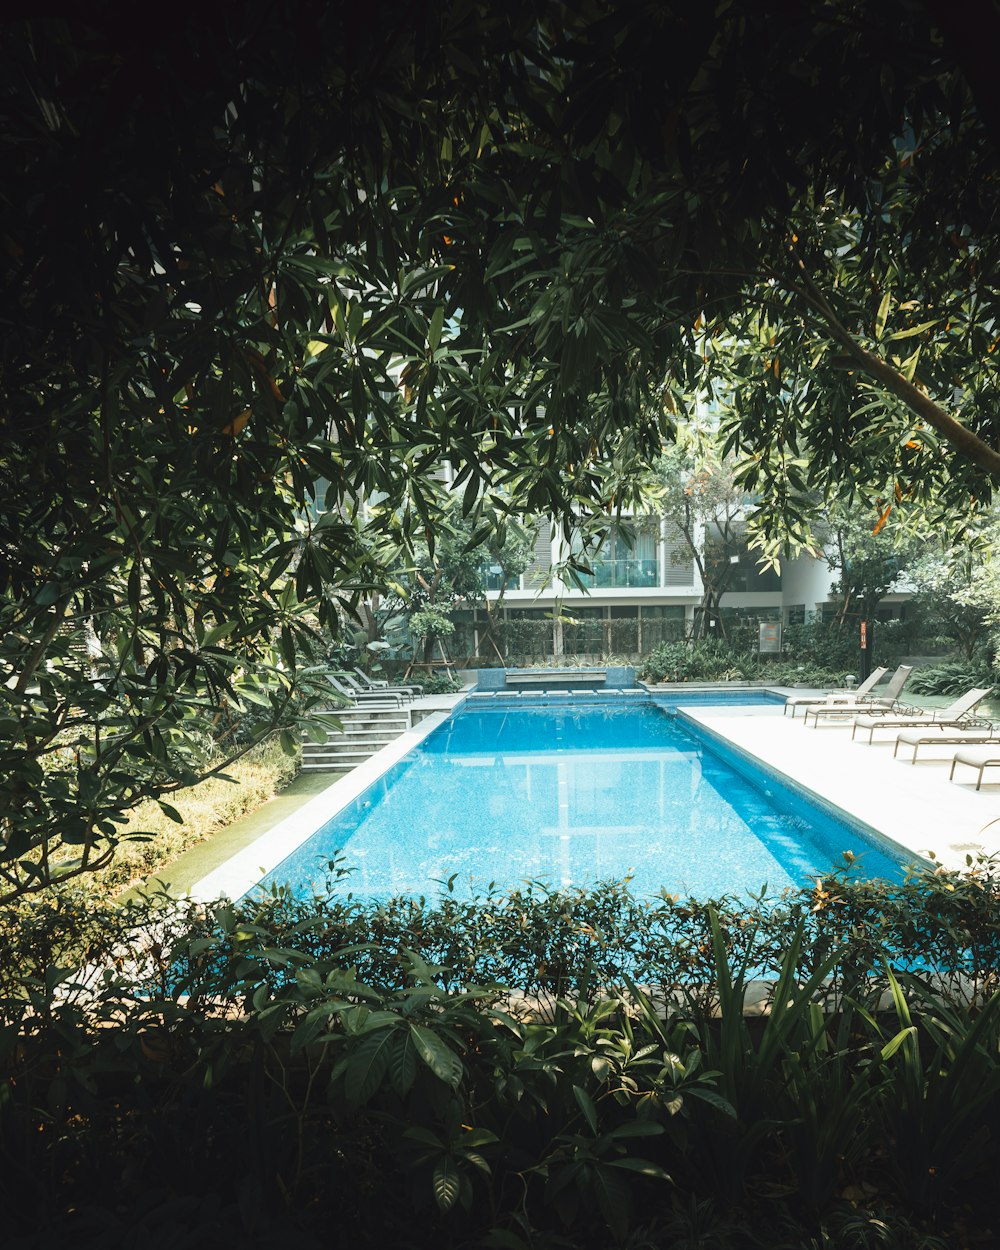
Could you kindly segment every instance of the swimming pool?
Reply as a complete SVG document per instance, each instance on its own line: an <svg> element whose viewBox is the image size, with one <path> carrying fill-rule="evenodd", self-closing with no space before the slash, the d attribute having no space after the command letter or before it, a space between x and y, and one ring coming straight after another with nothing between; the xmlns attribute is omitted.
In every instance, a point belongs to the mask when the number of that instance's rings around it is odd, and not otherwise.
<svg viewBox="0 0 1000 1250"><path fill-rule="evenodd" d="M649 897L663 890L704 897L767 887L772 895L833 867L847 850L858 856L864 876L901 879L902 867L888 845L874 842L763 772L733 767L715 745L650 701L637 703L575 701L556 705L465 705L271 871L260 884L289 883L296 892L307 893L324 878L324 866L341 850L352 872L341 888L374 900L401 894L435 894L450 880L458 891L513 887L529 879L564 887L629 877L635 893Z"/></svg>

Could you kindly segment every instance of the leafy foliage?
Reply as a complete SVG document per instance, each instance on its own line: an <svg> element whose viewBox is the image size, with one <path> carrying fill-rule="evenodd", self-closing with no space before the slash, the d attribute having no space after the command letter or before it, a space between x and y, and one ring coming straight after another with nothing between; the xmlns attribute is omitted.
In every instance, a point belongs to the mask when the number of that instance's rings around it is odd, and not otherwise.
<svg viewBox="0 0 1000 1250"><path fill-rule="evenodd" d="M926 530L883 526L878 519L855 507L836 504L827 508L824 520L825 535L824 552L830 569L838 574L833 591L841 597L837 620L871 619L880 603L895 586L909 563L926 545L930 536Z"/></svg>
<svg viewBox="0 0 1000 1250"><path fill-rule="evenodd" d="M722 456L741 460L737 485L760 499L759 522L774 544L806 540L815 501L839 489L886 501L894 520L917 506L954 523L988 497L996 471L996 129L978 57L981 32L907 0L860 11L855 1L700 9L658 2L407 6L392 0L377 11L314 10L307 22L226 8L148 39L99 3L78 21L39 20L13 27L2 48L5 171L1 270L8 320L0 357L5 454L0 471L0 688L3 692L0 889L9 897L106 862L127 807L191 782L203 764L195 739L225 704L265 706L263 733L286 731L321 704L302 676L316 625L336 635L342 616L383 591L401 553L432 539L440 518L430 476L447 459L477 543L513 511L602 528L641 499L641 472L661 455L678 419L715 391L724 396ZM91 630L99 645L97 672L81 660L68 635ZM53 867L60 844L77 854Z"/></svg>
<svg viewBox="0 0 1000 1250"><path fill-rule="evenodd" d="M958 696L973 688L989 688L996 680L996 674L984 665L964 660L953 660L925 666L916 669L909 680L909 685L913 692L918 694Z"/></svg>
<svg viewBox="0 0 1000 1250"><path fill-rule="evenodd" d="M899 887L854 881L839 873L778 901L636 901L620 885L564 894L539 889L466 901L447 894L432 905L408 898L373 907L342 895L297 902L282 891L235 906L104 909L70 893L0 912L5 1215L9 1235L72 1236L82 1245L183 1228L292 1229L305 1239L327 1237L335 1220L341 1242L375 1246L395 1235L410 1244L660 1244L699 1229L721 1247L805 1244L806 1230L823 1229L840 1245L952 1245L967 1221L991 1224L989 1178L1000 1157L995 1109L1000 1088L996 873L985 863L970 876L921 874ZM743 1014L752 981L771 976L767 1012ZM110 1185L117 1196L111 1214L98 1196ZM32 1182L50 1177L41 1207Z"/></svg>
<svg viewBox="0 0 1000 1250"><path fill-rule="evenodd" d="M692 425L678 432L677 441L660 459L652 475L654 486L665 516L676 527L693 559L703 590L701 603L696 611L693 637L704 638L711 627L724 627L720 614L721 601L735 569L730 557L737 556L745 533L749 498L735 480L736 463L732 456L720 456L716 440L709 428Z"/></svg>
<svg viewBox="0 0 1000 1250"><path fill-rule="evenodd" d="M441 694L456 693L462 689L461 683L455 678L446 673L436 673L421 678L419 682L424 694Z"/></svg>

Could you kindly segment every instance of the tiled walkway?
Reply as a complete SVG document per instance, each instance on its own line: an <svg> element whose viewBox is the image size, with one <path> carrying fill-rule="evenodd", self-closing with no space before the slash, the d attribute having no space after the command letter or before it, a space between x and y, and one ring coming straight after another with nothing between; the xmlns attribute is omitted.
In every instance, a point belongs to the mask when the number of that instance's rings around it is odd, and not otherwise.
<svg viewBox="0 0 1000 1250"><path fill-rule="evenodd" d="M851 740L850 722L805 728L801 717L783 717L781 708L691 708L686 711L696 721L806 788L909 850L925 856L931 853L946 868L964 868L967 855L1000 853L1000 770L987 771L981 791L975 791L975 772L959 769L955 782L949 782L950 763L956 748L942 745L914 764L892 758L894 739L869 745Z"/></svg>

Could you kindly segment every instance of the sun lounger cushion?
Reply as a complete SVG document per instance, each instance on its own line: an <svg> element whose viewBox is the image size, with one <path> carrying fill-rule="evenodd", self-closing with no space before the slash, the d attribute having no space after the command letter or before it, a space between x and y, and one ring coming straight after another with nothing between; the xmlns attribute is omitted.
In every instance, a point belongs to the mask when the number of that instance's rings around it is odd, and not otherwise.
<svg viewBox="0 0 1000 1250"><path fill-rule="evenodd" d="M1000 743L1000 735L990 728L964 729L932 724L920 729L908 729L898 733L893 753L895 757L899 757L900 747L912 747L911 762L915 762L920 746L946 746L965 743L976 744Z"/></svg>

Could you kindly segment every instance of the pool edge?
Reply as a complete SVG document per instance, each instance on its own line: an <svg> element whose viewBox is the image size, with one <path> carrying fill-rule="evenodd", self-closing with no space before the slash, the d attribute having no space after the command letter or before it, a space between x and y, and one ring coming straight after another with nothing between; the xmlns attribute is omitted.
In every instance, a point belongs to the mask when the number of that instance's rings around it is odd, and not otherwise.
<svg viewBox="0 0 1000 1250"><path fill-rule="evenodd" d="M223 896L235 899L243 895L316 833L318 829L378 780L453 714L465 701L460 699L453 707L431 713L344 776L338 778L290 815L190 887L186 895L196 901L208 902Z"/></svg>
<svg viewBox="0 0 1000 1250"><path fill-rule="evenodd" d="M913 864L923 868L933 868L938 866L925 855L891 837L883 831L840 806L769 762L688 713L682 708L677 708L676 714L697 738L704 741L710 750L719 745L737 761L761 773L819 809L824 815L841 823L856 833L870 839L885 853L899 859L903 865ZM755 778L741 772L752 785Z"/></svg>

